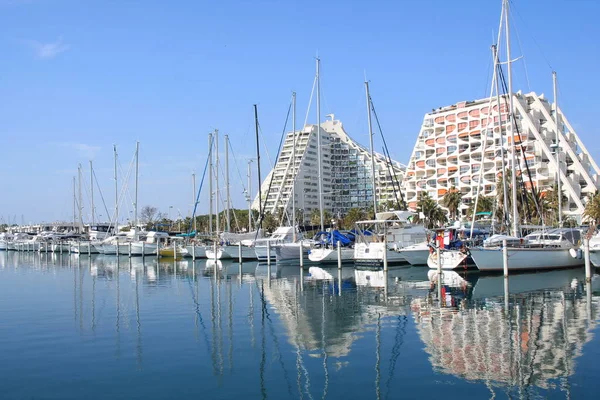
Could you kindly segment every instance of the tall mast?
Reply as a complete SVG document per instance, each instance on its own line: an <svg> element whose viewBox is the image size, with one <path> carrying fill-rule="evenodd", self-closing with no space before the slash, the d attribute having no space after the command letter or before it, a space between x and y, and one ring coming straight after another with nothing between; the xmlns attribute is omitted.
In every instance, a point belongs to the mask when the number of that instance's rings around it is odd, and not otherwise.
<svg viewBox="0 0 600 400"><path fill-rule="evenodd" d="M118 184L117 161L117 156L118 158L116 145L115 144L113 148L114 150L114 169L115 191L115 225L114 232L118 234L118 227L119 207L119 201Z"/></svg>
<svg viewBox="0 0 600 400"><path fill-rule="evenodd" d="M215 224L216 234L218 235L220 230L219 221L220 223L219 212L219 148L218 131L219 130L215 129L214 138L215 136L215 213L216 219Z"/></svg>
<svg viewBox="0 0 600 400"><path fill-rule="evenodd" d="M322 154L321 133L320 122L321 118L320 111L320 60L317 56L316 61L316 67L317 89L317 147L318 169L318 177L319 203L320 219L321 231L324 231L324 214L323 205L322 164Z"/></svg>
<svg viewBox="0 0 600 400"><path fill-rule="evenodd" d="M502 143L502 118L499 85L498 72L499 62L496 45L492 45L492 50L494 62L494 77L496 89L497 110L498 116L498 120L500 143L501 158L502 162L503 186L503 213L505 221L507 216L508 210L508 192L507 188L508 184L506 180L506 173L507 169L505 165L505 158L504 147ZM516 173L513 171L513 175Z"/></svg>
<svg viewBox="0 0 600 400"><path fill-rule="evenodd" d="M257 161L258 183L259 189L258 187L259 192L258 197L259 195L259 225L257 228L257 235L262 226L263 213L262 202L261 174L260 163L260 157L259 134L259 129L257 109L257 105L254 104L255 127L256 139Z"/></svg>
<svg viewBox="0 0 600 400"><path fill-rule="evenodd" d="M556 128L556 146L555 150L557 169L557 188L558 210L558 228L562 227L562 199L561 180L560 173L561 175L560 160L560 136L559 118L557 96L557 76L556 71L552 71L553 79L554 105L554 116Z"/></svg>
<svg viewBox="0 0 600 400"><path fill-rule="evenodd" d="M513 172L511 176L512 194L513 232L513 236L517 237L520 236L519 223L519 217L517 205L517 190L516 167L516 148L514 136L514 125L516 122L513 117L514 110L513 105L512 71L512 64L510 48L509 8L509 0L504 0L505 23L506 45L507 64L508 72L508 95L509 101L508 120L510 129L511 147L511 160Z"/></svg>
<svg viewBox="0 0 600 400"><path fill-rule="evenodd" d="M77 223L76 222L76 179L77 178L73 177L73 230L75 231ZM22 220L22 225L24 225L24 223Z"/></svg>
<svg viewBox="0 0 600 400"><path fill-rule="evenodd" d="M213 146L213 137L212 133L208 133L209 147L208 153L209 163L209 181L208 179L209 187L209 233L212 234L213 232L213 186L212 188L213 182L213 154L212 150Z"/></svg>
<svg viewBox="0 0 600 400"><path fill-rule="evenodd" d="M93 226L95 223L95 215L94 194L94 181L93 168L93 164L92 160L89 161L90 167L90 176L91 196L91 220Z"/></svg>
<svg viewBox="0 0 600 400"><path fill-rule="evenodd" d="M374 149L373 136L371 116L371 99L369 89L369 85L368 81L365 81L365 86L367 103L368 119L368 125L370 145L371 169L372 180L373 202L373 206L374 214L378 213L377 212L377 204L376 185L375 166Z"/></svg>
<svg viewBox="0 0 600 400"><path fill-rule="evenodd" d="M252 204L251 195L252 191L251 188L252 184L251 175L251 167L252 159L248 160L247 172L248 186L247 192L248 210L248 231L249 233L252 229Z"/></svg>
<svg viewBox="0 0 600 400"><path fill-rule="evenodd" d="M295 200L295 186L296 168L295 170L296 162L296 92L292 92L292 124L293 132L292 155L292 177L293 175L292 184L291 196L292 206L292 216L293 238L293 242L296 242L296 223Z"/></svg>
<svg viewBox="0 0 600 400"><path fill-rule="evenodd" d="M196 177L195 173L192 173L193 193L193 195L192 210L195 210L196 204ZM193 212L192 212L193 222L192 220L193 226L193 231L197 233L197 226L196 217Z"/></svg>
<svg viewBox="0 0 600 400"><path fill-rule="evenodd" d="M80 163L78 166L78 200L79 222L79 233L83 233L83 226L82 207L82 181L81 183L82 177L82 167Z"/></svg>
<svg viewBox="0 0 600 400"><path fill-rule="evenodd" d="M137 230L138 222L138 194L139 172L139 142L136 142L135 165L135 190L134 213L134 225Z"/></svg>
<svg viewBox="0 0 600 400"><path fill-rule="evenodd" d="M227 232L230 232L231 228L230 223L230 188L229 165L229 138L227 134L225 136L225 163L226 175L225 177L226 181L225 186L226 184L226 216Z"/></svg>

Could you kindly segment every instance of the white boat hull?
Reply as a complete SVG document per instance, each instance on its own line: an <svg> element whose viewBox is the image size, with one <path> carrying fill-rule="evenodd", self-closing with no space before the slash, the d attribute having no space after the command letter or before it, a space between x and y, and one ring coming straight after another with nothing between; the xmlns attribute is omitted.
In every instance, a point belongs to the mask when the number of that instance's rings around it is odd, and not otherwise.
<svg viewBox="0 0 600 400"><path fill-rule="evenodd" d="M80 242L82 243L71 245L69 250L73 253L80 254L98 254L99 252L97 248L93 243L89 242ZM60 252L60 248L58 251L57 250L53 250L54 252Z"/></svg>
<svg viewBox="0 0 600 400"><path fill-rule="evenodd" d="M151 255L156 255L157 253L157 244L155 243L147 243L135 242L131 244L131 254L132 256Z"/></svg>
<svg viewBox="0 0 600 400"><path fill-rule="evenodd" d="M324 263L338 263L338 254L336 248L315 248L310 250L308 255L308 259L313 262ZM354 249L350 248L341 248L341 262L352 262L354 258Z"/></svg>
<svg viewBox="0 0 600 400"><path fill-rule="evenodd" d="M102 254L109 255L117 255L118 253L118 249L117 245L111 244L103 244L102 247Z"/></svg>
<svg viewBox="0 0 600 400"><path fill-rule="evenodd" d="M600 267L600 249L590 249L589 256L590 254L590 260L593 266L594 265L596 267Z"/></svg>
<svg viewBox="0 0 600 400"><path fill-rule="evenodd" d="M0 241L0 251L3 250L8 250L8 243L5 241Z"/></svg>
<svg viewBox="0 0 600 400"><path fill-rule="evenodd" d="M468 256L467 253L457 250L444 250L440 252L441 264L441 269L445 270L464 269L467 264L466 264ZM438 255L436 251L430 253L427 260L427 265L432 269L439 269L438 259Z"/></svg>
<svg viewBox="0 0 600 400"><path fill-rule="evenodd" d="M72 251L72 247L70 244L66 243L56 243L51 245L51 251L57 253L68 253ZM50 246L48 243L46 246Z"/></svg>
<svg viewBox="0 0 600 400"><path fill-rule="evenodd" d="M215 259L220 260L231 259L238 260L240 247L233 245L228 245L224 246L220 246L217 248L216 255L215 254L214 248L206 248L205 253L207 258L213 260ZM245 246L241 246L243 260L257 260L254 248L249 247Z"/></svg>
<svg viewBox="0 0 600 400"><path fill-rule="evenodd" d="M568 248L508 248L508 270L540 270L558 268L578 267L584 265L584 260L572 256ZM472 258L480 271L503 271L503 252L501 248L472 248L470 251Z"/></svg>
<svg viewBox="0 0 600 400"><path fill-rule="evenodd" d="M300 258L300 246L302 246L302 253L304 260L308 261L308 253L310 249L310 245L302 243L286 243L275 246L276 260L278 263L285 262L299 262ZM273 251L273 248L270 249Z"/></svg>
<svg viewBox="0 0 600 400"><path fill-rule="evenodd" d="M269 257L269 253L268 248L265 244L264 246L260 245L262 246L255 246L254 249L256 257L258 261L267 261ZM277 246L271 245L270 248L270 256L271 260L276 260L276 254L275 247ZM298 252L298 256L299 258L299 254Z"/></svg>
<svg viewBox="0 0 600 400"><path fill-rule="evenodd" d="M426 242L406 247L399 250L399 253L412 265L427 265L427 261L430 253L430 248Z"/></svg>
<svg viewBox="0 0 600 400"><path fill-rule="evenodd" d="M371 242L369 243L359 243L355 244L353 257L356 264L371 265L378 266L383 265L384 250L386 253L388 265L407 263L406 259L397 251L389 249L384 242Z"/></svg>
<svg viewBox="0 0 600 400"><path fill-rule="evenodd" d="M186 257L191 257L195 256L197 258L206 258L206 248L203 246L189 245L185 247L187 251Z"/></svg>

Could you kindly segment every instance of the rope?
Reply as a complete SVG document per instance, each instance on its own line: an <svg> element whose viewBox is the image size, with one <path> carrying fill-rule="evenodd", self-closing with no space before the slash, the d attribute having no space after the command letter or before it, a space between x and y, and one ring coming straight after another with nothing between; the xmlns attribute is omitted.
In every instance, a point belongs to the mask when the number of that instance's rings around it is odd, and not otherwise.
<svg viewBox="0 0 600 400"><path fill-rule="evenodd" d="M531 190L533 194L533 198L536 210L541 220L543 226L544 224L544 218L541 212L541 208L538 201L538 196L535 185L533 183L530 170L529 165L525 156L525 151L520 131L518 125L515 120L513 110L510 110L509 114L512 126L514 127L517 133L519 140L519 148L523 157L525 157L525 165L528 177L530 181L531 185ZM505 93L508 93L507 84L501 66L498 66L501 84L503 89ZM521 172L521 180L523 187L523 194L525 191L525 187ZM528 216L531 220L531 212L528 210ZM512 137L511 140L514 141L514 134L511 132ZM528 208L527 203L528 202L524 202L525 206ZM519 169L520 169L520 164L518 165ZM513 190L517 190L514 187Z"/></svg>
<svg viewBox="0 0 600 400"><path fill-rule="evenodd" d="M383 143L384 154L386 158L386 165L392 179L392 184L395 198L397 205L399 209L406 210L406 204L403 196L401 190L399 181L395 172L392 167L392 161L382 129L377 114L375 110L374 103L369 95L369 99L371 106ZM373 188L374 194L375 196L375 188ZM400 196L400 201L398 198L398 193Z"/></svg>
<svg viewBox="0 0 600 400"><path fill-rule="evenodd" d="M264 203L262 208L263 212L259 217L259 221L255 239L256 240L258 233L262 227L262 223L264 219L264 212L268 198L274 178L275 173L271 173L271 177L265 198ZM292 106L292 103L290 102L287 113L283 129L278 148L277 155L277 159L278 159L281 151L290 114ZM259 191L262 190L260 181L259 183ZM260 123L259 126L260 129Z"/></svg>
<svg viewBox="0 0 600 400"><path fill-rule="evenodd" d="M192 223L190 226L190 233L193 226L193 222L196 215L197 207L197 206L199 202L200 195L208 166L210 157L208 155L207 158L204 168L201 181L199 187L196 197L196 199L192 215ZM211 136L211 141L209 145L209 149L212 148L214 137Z"/></svg>

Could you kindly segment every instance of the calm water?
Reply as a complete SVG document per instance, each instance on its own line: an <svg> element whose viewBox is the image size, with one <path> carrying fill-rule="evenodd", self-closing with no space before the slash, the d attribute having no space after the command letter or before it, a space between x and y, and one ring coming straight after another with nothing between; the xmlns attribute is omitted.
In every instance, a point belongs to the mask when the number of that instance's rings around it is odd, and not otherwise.
<svg viewBox="0 0 600 400"><path fill-rule="evenodd" d="M427 268L403 268L384 273L343 269L314 269L302 273L298 267L270 268L254 263L237 264L163 260L117 258L113 256L80 257L64 255L0 252L0 399L122 399L253 398L343 399L450 398L596 398L600 383L600 342L597 323L600 311L600 276L586 288L583 269L511 276L509 302L505 301L502 277L446 274L441 292L429 279Z"/></svg>

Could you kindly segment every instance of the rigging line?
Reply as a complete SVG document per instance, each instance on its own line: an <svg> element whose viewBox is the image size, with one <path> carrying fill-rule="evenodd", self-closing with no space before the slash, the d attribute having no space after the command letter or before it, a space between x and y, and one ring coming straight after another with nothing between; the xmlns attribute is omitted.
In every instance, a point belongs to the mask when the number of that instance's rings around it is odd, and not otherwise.
<svg viewBox="0 0 600 400"><path fill-rule="evenodd" d="M286 130L290 114L291 112L292 104L290 101L290 106L288 107L288 111L286 117L285 122L279 144L277 154L277 160L279 157L280 153L282 149L283 142L286 135ZM264 203L262 208L263 212L259 217L259 222L258 226L261 227L264 219L265 209L267 202L269 194L274 178L275 173L271 173L271 177L267 191L265 196ZM262 190L261 185L259 181L259 190ZM259 230L257 229L256 235L258 235ZM287 215L287 210L285 212Z"/></svg>
<svg viewBox="0 0 600 400"><path fill-rule="evenodd" d="M207 156L207 160L206 160L202 176L198 190L196 197L196 198L192 215L192 222L196 216L197 207L199 202L200 195L208 167L210 157ZM214 138L215 137L211 136L211 141L209 145L209 149L212 148ZM189 229L191 230L193 225L191 225Z"/></svg>
<svg viewBox="0 0 600 400"><path fill-rule="evenodd" d="M129 165L129 168L124 178L123 179L124 174L123 171L122 166L119 162L118 167L119 171L121 174L123 185L120 192L118 203L120 204L124 201L126 197L129 197L129 201L133 204L128 188L130 177L131 179L131 173L133 168L133 164L135 159L135 155L134 155ZM128 212L131 211L128 207L127 209Z"/></svg>
<svg viewBox="0 0 600 400"><path fill-rule="evenodd" d="M489 58L486 76L486 82L483 96L485 97L490 79L490 70L491 72L493 67L492 65L494 60L490 59ZM492 84L491 82L492 93L493 95L494 75L492 72ZM492 38L494 35L494 33L492 29Z"/></svg>
<svg viewBox="0 0 600 400"><path fill-rule="evenodd" d="M392 166L392 161L383 132L381 126L379 119L375 110L374 104L372 100L371 96L369 96L369 101L370 101L372 110L383 142L384 154L387 158L386 162L389 174L392 180L392 186L394 191L394 195L397 204L400 209L406 210L406 204L402 193L401 188L397 175L394 170ZM400 196L400 202L398 199L398 193ZM372 189L375 191L375 188Z"/></svg>
<svg viewBox="0 0 600 400"><path fill-rule="evenodd" d="M308 120L313 98L314 97L314 93L317 81L317 77L315 74L315 77L313 81L313 84L310 97L309 99L309 103L308 105L304 123L303 128L307 125Z"/></svg>
<svg viewBox="0 0 600 400"><path fill-rule="evenodd" d="M531 88L528 73L527 67L527 63L526 63L522 44L520 38L518 30L516 26L514 26L514 30L516 35L518 44L519 44L519 48L521 52L521 57L523 61L524 71L528 89L528 91L531 91ZM514 17L512 20L514 21Z"/></svg>
<svg viewBox="0 0 600 400"><path fill-rule="evenodd" d="M229 144L229 148L232 154L232 156L237 173L240 180L241 185L243 190L242 193L245 193L246 191L244 180L242 177L237 161L237 159L234 155L234 151L230 139Z"/></svg>
<svg viewBox="0 0 600 400"><path fill-rule="evenodd" d="M535 186L533 183L531 172L525 154L525 150L523 146L523 142L518 124L516 122L515 116L513 110L509 110L509 117L511 124L515 129L517 133L519 140L519 147L521 154L525 159L525 165L528 177L531 184L531 190L533 194L533 198L536 209L542 223L542 225L545 225L543 216L541 212L541 208L538 199L538 194ZM501 67L499 66L500 81L502 84L503 89L505 93L509 93L508 92L506 81ZM511 131L512 140L514 140L514 135ZM523 183L523 178L521 173L521 180ZM514 187L513 190L517 190ZM515 167L513 165L513 170Z"/></svg>
<svg viewBox="0 0 600 400"><path fill-rule="evenodd" d="M545 55L541 47L533 35L531 33L530 37L534 43L536 45L542 56L542 57L551 71L553 70L553 68L548 59ZM517 17L519 17L525 26L527 26L524 19L520 14L518 8L517 8L512 0L510 0L511 6L510 10L509 11L511 14L516 13ZM518 37L518 33L517 31L517 35ZM513 20L515 20L514 17Z"/></svg>
<svg viewBox="0 0 600 400"><path fill-rule="evenodd" d="M247 192L245 187L243 177L242 179L241 173L239 167L237 163L237 159L234 155L234 151L230 141L228 141L229 148L232 154L233 161L238 174L239 179L243 189L242 193L248 193L248 197L251 194ZM234 217L236 225L239 231L240 227L239 229L239 224L235 210L234 213ZM249 232L250 231L250 227L249 226L248 231Z"/></svg>
<svg viewBox="0 0 600 400"><path fill-rule="evenodd" d="M274 165L270 157L268 149L265 143L266 141L264 138L264 137L260 123L258 123L259 133L260 139L262 139L263 145L263 147L266 153L267 159L272 170L273 167L274 169Z"/></svg>
<svg viewBox="0 0 600 400"><path fill-rule="evenodd" d="M128 185L129 187L129 181L131 177L132 164L130 164L130 165L125 178L123 181L124 182L120 192L119 201L119 205L120 203L121 205L128 196L130 201L131 201L131 197L130 195ZM126 210L128 214L130 210L127 206ZM122 168L119 164L119 168L122 169Z"/></svg>

